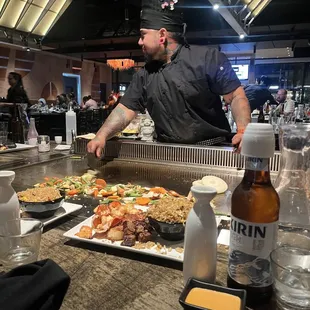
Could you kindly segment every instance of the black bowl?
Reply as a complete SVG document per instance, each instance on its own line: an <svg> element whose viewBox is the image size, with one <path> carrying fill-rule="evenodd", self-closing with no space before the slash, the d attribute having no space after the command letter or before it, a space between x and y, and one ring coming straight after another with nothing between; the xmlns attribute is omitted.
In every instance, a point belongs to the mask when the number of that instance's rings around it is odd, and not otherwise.
<svg viewBox="0 0 310 310"><path fill-rule="evenodd" d="M150 217L148 217L149 222L150 224L154 229L163 239L171 241L179 241L184 239L185 228L185 224L179 223L173 223L175 224L158 221Z"/></svg>
<svg viewBox="0 0 310 310"><path fill-rule="evenodd" d="M194 288L203 288L203 289L215 291L228 294L239 297L241 300L241 305L240 310L245 310L246 308L246 292L245 290L237 289L232 289L213 284L208 283L204 282L191 278L190 278L184 288L180 296L179 301L179 302L185 310L208 310L208 309L193 305L189 304L185 301L190 291Z"/></svg>
<svg viewBox="0 0 310 310"><path fill-rule="evenodd" d="M138 132L132 133L126 133L122 132L122 135L127 137L130 136L138 136L139 133Z"/></svg>
<svg viewBox="0 0 310 310"><path fill-rule="evenodd" d="M37 218L47 218L53 216L57 210L61 207L64 200L63 196L53 201L41 202L26 202L19 200L21 206L24 211L32 216L32 217Z"/></svg>

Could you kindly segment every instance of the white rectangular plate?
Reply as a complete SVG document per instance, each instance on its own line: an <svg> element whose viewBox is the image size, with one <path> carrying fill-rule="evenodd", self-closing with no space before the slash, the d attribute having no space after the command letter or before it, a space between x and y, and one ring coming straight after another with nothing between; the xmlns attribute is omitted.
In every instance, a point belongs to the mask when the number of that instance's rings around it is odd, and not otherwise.
<svg viewBox="0 0 310 310"><path fill-rule="evenodd" d="M160 251L156 250L156 246L150 249L137 249L132 247L122 246L121 241L113 242L109 240L105 239L99 239L95 238L91 239L87 239L81 238L75 235L75 234L79 232L81 227L85 225L86 226L91 226L91 217L90 217L74 227L70 230L65 233L64 232L64 236L74 240L76 240L89 243L108 247L138 253L148 255L179 262L183 262L183 253L176 252L176 248L181 247L183 248L183 241L168 241L158 237L151 241L158 243L165 247L166 248ZM226 220L230 218L224 216L216 218L217 222L218 226L220 222L223 218ZM172 250L168 251L169 247Z"/></svg>
<svg viewBox="0 0 310 310"><path fill-rule="evenodd" d="M26 150L37 147L38 146L32 145L22 144L16 143L16 148L9 149L2 151L0 151L0 154L14 152L25 150Z"/></svg>
<svg viewBox="0 0 310 310"><path fill-rule="evenodd" d="M62 207L57 210L53 216L48 218L40 219L42 223L46 226L54 222L59 219L64 217L82 208L82 205L75 204L71 203L64 202L62 205Z"/></svg>

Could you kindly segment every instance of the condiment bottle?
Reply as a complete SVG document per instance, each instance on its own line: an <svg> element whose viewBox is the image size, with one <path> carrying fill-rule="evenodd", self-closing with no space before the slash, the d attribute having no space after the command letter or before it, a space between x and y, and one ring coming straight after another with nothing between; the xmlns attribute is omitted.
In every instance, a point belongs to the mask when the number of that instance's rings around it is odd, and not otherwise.
<svg viewBox="0 0 310 310"><path fill-rule="evenodd" d="M13 109L13 116L11 121L12 135L12 141L16 143L24 143L24 129L23 124L21 118L20 111L20 107L15 102Z"/></svg>
<svg viewBox="0 0 310 310"><path fill-rule="evenodd" d="M184 283L186 284L189 278L194 278L205 282L214 283L216 278L217 244L217 236L218 232L214 212L209 202L217 195L216 189L205 186L194 186L190 189L195 199L195 203L187 218L185 230L184 252L183 271Z"/></svg>
<svg viewBox="0 0 310 310"><path fill-rule="evenodd" d="M76 127L77 127L76 122L76 113L72 110L71 105L68 112L66 112L66 143L67 145L71 145L72 143L72 131L77 132Z"/></svg>
<svg viewBox="0 0 310 310"><path fill-rule="evenodd" d="M263 106L262 107L261 105L260 110L257 122L260 123L264 123L265 121L264 113Z"/></svg>
<svg viewBox="0 0 310 310"><path fill-rule="evenodd" d="M15 172L11 171L0 171L0 226L7 222L7 221L15 219L20 217L20 210L19 201L16 193L11 185L15 177Z"/></svg>
<svg viewBox="0 0 310 310"><path fill-rule="evenodd" d="M271 157L273 157L275 149L275 139L272 125L266 124L250 123L247 127L243 137L241 154L245 157L245 171L244 176L241 182L234 191L232 195L231 208L231 217L230 240L228 272L228 279L227 283L229 288L244 289L247 291L247 305L251 307L266 303L268 303L272 295L272 287L273 279L271 273L270 262L269 257L276 244L280 203L279 197L271 182L269 163Z"/></svg>
<svg viewBox="0 0 310 310"><path fill-rule="evenodd" d="M31 145L36 145L37 143L38 133L36 129L35 123L35 119L34 118L30 118L30 124L28 133L27 138L28 144Z"/></svg>

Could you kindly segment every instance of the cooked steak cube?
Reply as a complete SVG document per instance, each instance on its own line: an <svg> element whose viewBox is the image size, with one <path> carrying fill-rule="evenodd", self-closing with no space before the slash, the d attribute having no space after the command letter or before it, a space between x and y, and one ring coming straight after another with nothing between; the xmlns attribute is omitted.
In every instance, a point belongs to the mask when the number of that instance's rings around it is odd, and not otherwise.
<svg viewBox="0 0 310 310"><path fill-rule="evenodd" d="M149 242L147 241L151 241L152 237L151 233L147 231L145 231L140 233L139 233L138 237L138 241L144 243Z"/></svg>
<svg viewBox="0 0 310 310"><path fill-rule="evenodd" d="M134 235L136 230L136 226L135 226L134 222L130 221L126 221L123 223L124 233L126 235Z"/></svg>
<svg viewBox="0 0 310 310"><path fill-rule="evenodd" d="M136 240L136 236L134 235L125 235L124 238L123 243L122 241L121 245L131 247L135 245Z"/></svg>
<svg viewBox="0 0 310 310"><path fill-rule="evenodd" d="M136 234L139 234L144 232L145 228L144 226L139 224L139 225L136 226Z"/></svg>

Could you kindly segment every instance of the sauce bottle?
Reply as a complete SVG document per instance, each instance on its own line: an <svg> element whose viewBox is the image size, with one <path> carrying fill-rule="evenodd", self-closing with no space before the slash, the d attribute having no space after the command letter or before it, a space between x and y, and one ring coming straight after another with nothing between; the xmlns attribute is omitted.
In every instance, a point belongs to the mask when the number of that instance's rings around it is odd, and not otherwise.
<svg viewBox="0 0 310 310"><path fill-rule="evenodd" d="M189 278L194 278L205 282L214 283L216 276L217 246L217 236L218 232L214 212L209 202L216 196L217 192L215 188L204 186L192 186L191 191L195 199L195 203L187 218L185 230L184 253L183 271L184 283L186 284Z"/></svg>

